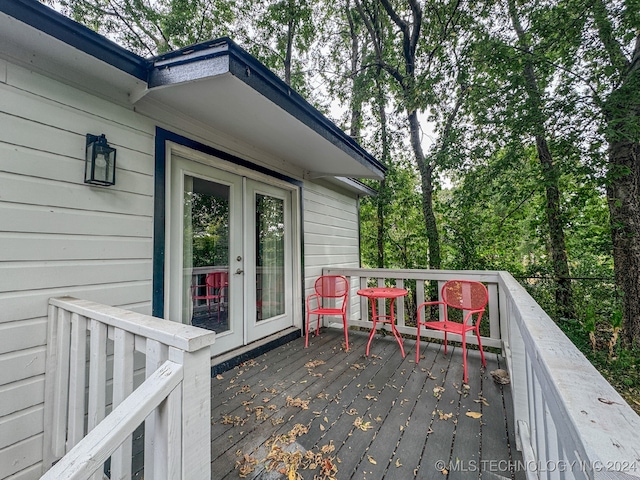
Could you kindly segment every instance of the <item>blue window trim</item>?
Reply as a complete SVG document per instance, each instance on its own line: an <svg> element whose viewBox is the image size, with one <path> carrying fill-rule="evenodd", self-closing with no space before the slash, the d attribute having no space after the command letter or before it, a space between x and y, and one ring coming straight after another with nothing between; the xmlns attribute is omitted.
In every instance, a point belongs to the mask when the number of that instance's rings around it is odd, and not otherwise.
<svg viewBox="0 0 640 480"><path fill-rule="evenodd" d="M164 307L165 287L164 283L166 250L166 164L167 142L171 142L269 176L286 182L299 187L300 236L302 260L304 256L303 228L304 224L303 205L303 182L288 176L253 163L236 156L167 130L156 126L155 147L154 204L153 242L152 309L152 315L164 319ZM304 263L301 268L304 272Z"/></svg>

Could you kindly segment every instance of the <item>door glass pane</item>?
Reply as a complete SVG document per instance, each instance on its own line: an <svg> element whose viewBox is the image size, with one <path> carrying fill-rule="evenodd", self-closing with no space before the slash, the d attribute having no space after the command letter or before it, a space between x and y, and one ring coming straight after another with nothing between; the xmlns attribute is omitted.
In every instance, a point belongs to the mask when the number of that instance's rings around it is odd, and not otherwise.
<svg viewBox="0 0 640 480"><path fill-rule="evenodd" d="M184 292L184 318L188 318L192 325L213 330L219 333L229 331L228 301L229 295L228 273L229 267L229 210L230 186L194 177L185 176L184 217Z"/></svg>
<svg viewBox="0 0 640 480"><path fill-rule="evenodd" d="M255 210L256 214L256 303L257 321L261 321L284 313L285 304L284 299L284 252L285 242L284 203L282 199L260 194L256 194Z"/></svg>

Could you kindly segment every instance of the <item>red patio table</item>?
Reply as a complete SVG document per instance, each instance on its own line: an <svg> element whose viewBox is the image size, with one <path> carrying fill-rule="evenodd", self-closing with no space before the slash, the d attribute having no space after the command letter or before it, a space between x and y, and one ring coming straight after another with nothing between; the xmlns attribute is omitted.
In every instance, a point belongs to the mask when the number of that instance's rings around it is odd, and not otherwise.
<svg viewBox="0 0 640 480"><path fill-rule="evenodd" d="M395 321L395 314L394 310L396 298L408 295L408 291L404 289L393 287L373 287L362 289L357 291L358 295L366 297L370 300L372 315L372 321L373 323L366 350L366 355L369 356L370 344L376 331L376 326L377 322L388 323L391 325L392 332L400 347L403 359L405 356L402 339L396 328ZM376 299L390 299L389 315L378 315L376 307Z"/></svg>

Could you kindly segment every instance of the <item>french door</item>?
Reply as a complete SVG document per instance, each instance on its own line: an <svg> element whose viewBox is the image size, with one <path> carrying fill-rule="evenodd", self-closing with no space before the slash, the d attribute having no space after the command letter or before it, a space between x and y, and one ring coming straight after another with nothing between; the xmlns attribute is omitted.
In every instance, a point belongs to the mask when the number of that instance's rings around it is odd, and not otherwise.
<svg viewBox="0 0 640 480"><path fill-rule="evenodd" d="M216 341L212 348L212 355L217 355L243 346L294 325L293 297L294 271L292 199L295 190L245 176L242 171L230 171L215 167L215 158L208 162L174 154L170 157L169 219L167 223L168 259L165 280L166 314L168 318L216 331Z"/></svg>

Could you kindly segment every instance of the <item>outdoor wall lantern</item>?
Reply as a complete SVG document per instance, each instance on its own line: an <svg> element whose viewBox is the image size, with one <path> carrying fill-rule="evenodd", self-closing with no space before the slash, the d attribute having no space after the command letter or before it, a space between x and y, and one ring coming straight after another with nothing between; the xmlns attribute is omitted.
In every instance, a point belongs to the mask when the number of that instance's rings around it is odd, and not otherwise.
<svg viewBox="0 0 640 480"><path fill-rule="evenodd" d="M86 140L85 177L85 183L96 185L109 186L115 184L116 149L109 146L104 134L98 136L87 133Z"/></svg>

